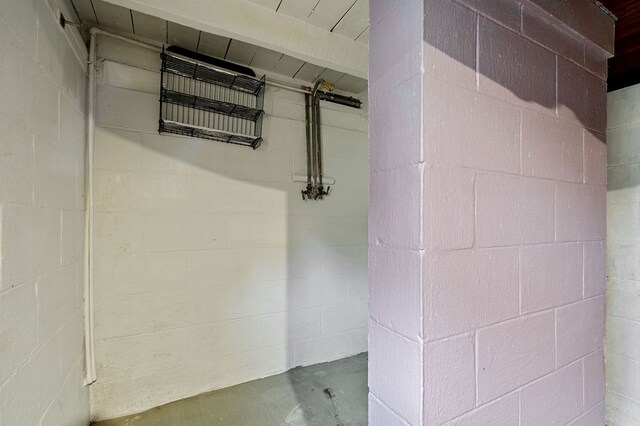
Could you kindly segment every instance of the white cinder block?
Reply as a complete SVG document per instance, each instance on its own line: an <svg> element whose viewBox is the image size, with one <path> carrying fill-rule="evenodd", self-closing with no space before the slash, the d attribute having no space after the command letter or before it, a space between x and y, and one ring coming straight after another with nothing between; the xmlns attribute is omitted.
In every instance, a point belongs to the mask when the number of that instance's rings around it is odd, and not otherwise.
<svg viewBox="0 0 640 426"><path fill-rule="evenodd" d="M348 283L348 300L351 301L368 300L368 296L369 290L368 286L369 282L368 278L368 273L355 275L349 278Z"/></svg>
<svg viewBox="0 0 640 426"><path fill-rule="evenodd" d="M47 274L40 278L37 283L38 309L38 339L40 343L46 342L53 333L64 325L75 312L76 303L77 279L76 269L75 265L69 265L58 271Z"/></svg>
<svg viewBox="0 0 640 426"><path fill-rule="evenodd" d="M490 424L496 426L511 426L519 423L519 394L515 392L482 406L448 423L447 426L473 426Z"/></svg>
<svg viewBox="0 0 640 426"><path fill-rule="evenodd" d="M141 184L139 179L136 179L135 175L125 172L113 172L104 170L96 170L94 173L94 204L96 211L119 212L124 212L140 210L145 198L139 198Z"/></svg>
<svg viewBox="0 0 640 426"><path fill-rule="evenodd" d="M343 358L349 355L349 339L350 335L347 333L336 333L298 342L294 345L294 363L296 366L303 365L310 365L322 362L325 362Z"/></svg>
<svg viewBox="0 0 640 426"><path fill-rule="evenodd" d="M101 64L101 72L99 75L98 84L113 87L138 91L149 93L157 95L159 91L160 83L160 73L132 66L126 65L111 61L106 61Z"/></svg>
<svg viewBox="0 0 640 426"><path fill-rule="evenodd" d="M637 260L637 254L640 249L640 243L618 243L615 241L608 241L607 246L607 275L611 281L620 282L627 280L632 282L636 282L640 281L640 264Z"/></svg>
<svg viewBox="0 0 640 426"><path fill-rule="evenodd" d="M368 321L369 312L367 303L365 302L350 302L328 306L325 306L322 311L322 328L323 334L331 334L361 328L366 328Z"/></svg>
<svg viewBox="0 0 640 426"><path fill-rule="evenodd" d="M311 216L295 216L293 219L293 224L291 244L297 247L313 247L342 246L348 243L350 219L341 217Z"/></svg>
<svg viewBox="0 0 640 426"><path fill-rule="evenodd" d="M94 229L95 243L94 245L96 253L113 253L119 251L132 253L141 250L143 245L142 214L134 212L130 213L118 213L96 212Z"/></svg>
<svg viewBox="0 0 640 426"><path fill-rule="evenodd" d="M636 401L637 396L640 395L640 361L613 354L607 353L607 391L615 393L632 399Z"/></svg>
<svg viewBox="0 0 640 426"><path fill-rule="evenodd" d="M272 104L272 108L268 115L276 117L304 122L305 118L305 114L304 109L300 104L278 99L273 99Z"/></svg>
<svg viewBox="0 0 640 426"><path fill-rule="evenodd" d="M623 318L617 316L609 315L606 320L606 340L608 353L614 354L640 361L640 347L637 342L640 342L640 323L636 321Z"/></svg>
<svg viewBox="0 0 640 426"><path fill-rule="evenodd" d="M522 426L535 425L564 425L579 416L582 411L583 398L582 391L582 372L581 363L575 363L557 371L550 375L523 388L521 392L521 422Z"/></svg>
<svg viewBox="0 0 640 426"><path fill-rule="evenodd" d="M614 314L620 317L640 322L640 311L637 307L636 302L640 296L640 286L637 282L633 281L611 279L608 280L607 297L607 311L609 315Z"/></svg>
<svg viewBox="0 0 640 426"><path fill-rule="evenodd" d="M604 354L602 350L600 350L584 358L583 362L584 390L584 410L594 407L603 402L605 395L605 365Z"/></svg>
<svg viewBox="0 0 640 426"><path fill-rule="evenodd" d="M139 253L122 250L118 250L114 248L114 250L100 253L100 255L95 257L95 285L96 297L100 297L118 294L132 294L170 291L183 287L187 284L199 282L195 275L187 275L187 258L191 254L186 252L159 252Z"/></svg>
<svg viewBox="0 0 640 426"><path fill-rule="evenodd" d="M318 248L301 246L294 249L289 247L260 249L257 257L243 257L244 269L258 267L257 270L262 280L271 280L294 279L315 276L319 275L321 271L321 260L322 250Z"/></svg>
<svg viewBox="0 0 640 426"><path fill-rule="evenodd" d="M521 309L523 313L531 312L566 304L581 299L583 291L583 248L580 243L565 244L537 245L522 248L520 252L520 263Z"/></svg>
<svg viewBox="0 0 640 426"><path fill-rule="evenodd" d="M86 424L90 421L89 410L89 393L84 385L83 365L82 361L78 361L64 383L62 387L42 417L41 423L43 426L47 425L78 424Z"/></svg>
<svg viewBox="0 0 640 426"><path fill-rule="evenodd" d="M227 247L232 248L273 247L283 247L287 245L289 230L289 218L285 216L273 215L266 216L258 215L231 215L227 217Z"/></svg>
<svg viewBox="0 0 640 426"><path fill-rule="evenodd" d="M476 398L475 379L474 334L467 334L424 345L425 368L424 377L424 416L430 424L439 424L456 417L474 408Z"/></svg>
<svg viewBox="0 0 640 426"><path fill-rule="evenodd" d="M367 273L367 246L345 246L343 247L327 247L322 250L322 274L330 276L335 275L350 275Z"/></svg>
<svg viewBox="0 0 640 426"><path fill-rule="evenodd" d="M97 41L97 56L120 64L128 65L128 66L157 72L161 66L161 58L157 51L143 47L135 46L128 42L109 37L100 37Z"/></svg>
<svg viewBox="0 0 640 426"><path fill-rule="evenodd" d="M5 205L2 210L2 248L1 289L7 289L33 279L44 273L52 270L60 264L60 211L29 206L17 205Z"/></svg>
<svg viewBox="0 0 640 426"><path fill-rule="evenodd" d="M85 114L87 90L87 77L88 71L79 64L78 60L74 54L70 54L64 57L63 73L64 83L61 88L61 92L67 100L72 108L78 112L83 118ZM86 126L79 128L74 126L74 133L80 133L85 134ZM66 109L61 99L61 117L65 116L62 113ZM65 124L61 129L61 135L67 131ZM67 121L62 122L67 124Z"/></svg>
<svg viewBox="0 0 640 426"><path fill-rule="evenodd" d="M137 132L107 128L97 127L95 133L94 163L96 169L106 169L118 171L139 171L141 167L142 161L141 134Z"/></svg>
<svg viewBox="0 0 640 426"><path fill-rule="evenodd" d="M640 86L635 85L623 90L615 91L608 95L607 102L607 107L608 127L613 128L621 126L626 126L631 124L640 123L640 106L637 101L640 97Z"/></svg>
<svg viewBox="0 0 640 426"><path fill-rule="evenodd" d="M293 308L298 308L327 305L346 301L347 297L347 276L313 276L305 278L289 280L288 285L290 305Z"/></svg>
<svg viewBox="0 0 640 426"><path fill-rule="evenodd" d="M288 151L278 151L274 150L264 151L257 150L253 151L244 147L230 145L225 148L227 148L226 157L228 175L234 179L264 182L290 182L291 178L293 163L292 153Z"/></svg>
<svg viewBox="0 0 640 426"><path fill-rule="evenodd" d="M39 348L37 352L30 357L21 368L20 373L15 375L0 388L0 419L3 424L15 425L24 424L37 424L40 419L64 382L67 372L62 372L60 368L63 347L59 334Z"/></svg>
<svg viewBox="0 0 640 426"><path fill-rule="evenodd" d="M189 354L195 358L200 363L205 363L209 360L225 356L232 355L257 349L265 346L261 317L257 316L255 317L243 318L230 321L226 321L189 328L188 339Z"/></svg>
<svg viewBox="0 0 640 426"><path fill-rule="evenodd" d="M419 343L411 341L391 331L372 322L370 326L369 345L369 377L368 381L370 392L385 402L387 406L403 418L410 424L420 424L421 415L420 411L421 403L421 382L423 369L421 351Z"/></svg>
<svg viewBox="0 0 640 426"><path fill-rule="evenodd" d="M322 333L322 308L310 308L265 315L262 320L261 332L263 336L261 343L269 345L274 344L292 344L295 342L320 337Z"/></svg>
<svg viewBox="0 0 640 426"><path fill-rule="evenodd" d="M338 105L331 105L327 104L322 107L322 122L323 126L345 129L348 130L362 133L366 137L366 133L368 129L368 120L356 113L350 108Z"/></svg>
<svg viewBox="0 0 640 426"><path fill-rule="evenodd" d="M39 3L35 2L27 2L14 0L7 4L7 10L2 17L3 21L6 26L6 31L11 33L20 43L24 48L29 49L33 55L36 48L36 43L37 37L35 29L36 29L40 10ZM3 38L6 36L3 33Z"/></svg>
<svg viewBox="0 0 640 426"><path fill-rule="evenodd" d="M80 260L81 255L82 241L84 236L82 231L84 227L84 214L77 211L70 210L61 212L61 238L60 261L61 265L66 265L76 260Z"/></svg>
<svg viewBox="0 0 640 426"><path fill-rule="evenodd" d="M422 293L422 275L419 271L423 260L422 252L410 250L399 250L376 246L370 248L370 280L369 289L371 317L378 323L408 338L418 342L422 335L421 313L422 305L420 298Z"/></svg>
<svg viewBox="0 0 640 426"><path fill-rule="evenodd" d="M368 158L368 142L367 133L360 131L328 126L326 123L322 127L323 153L330 153L334 156L338 157L354 159L364 159Z"/></svg>
<svg viewBox="0 0 640 426"><path fill-rule="evenodd" d="M605 423L605 406L604 402L599 404L587 411L581 416L577 419L569 424L569 426L587 426L605 424L617 424L615 423Z"/></svg>
<svg viewBox="0 0 640 426"><path fill-rule="evenodd" d="M606 247L604 240L603 241L587 242L583 244L583 261L584 297L591 297L605 293L606 287L607 264Z"/></svg>
<svg viewBox="0 0 640 426"><path fill-rule="evenodd" d="M0 119L0 131L4 135L2 144L0 146L0 168L3 172L0 181L0 199L7 202L31 203L33 199L33 163L34 159L33 148L33 136L27 131L11 122L6 116Z"/></svg>
<svg viewBox="0 0 640 426"><path fill-rule="evenodd" d="M359 354L368 351L368 327L363 327L363 328L352 330L346 333L349 335L349 347L350 355Z"/></svg>
<svg viewBox="0 0 640 426"><path fill-rule="evenodd" d="M555 366L555 318L553 312L549 311L543 313L523 317L477 331L477 357L478 367L477 376L478 402L486 403L552 371Z"/></svg>
<svg viewBox="0 0 640 426"><path fill-rule="evenodd" d="M44 207L66 209L76 209L76 174L75 161L66 153L61 151L45 142L42 137L36 136L34 142L35 159L34 190L34 201L37 206Z"/></svg>
<svg viewBox="0 0 640 426"><path fill-rule="evenodd" d="M96 343L97 375L107 382L145 375L181 366L184 362L184 358L187 353L190 335L187 329L177 331L156 333L98 341Z"/></svg>
<svg viewBox="0 0 640 426"><path fill-rule="evenodd" d="M60 124L59 133L59 148L75 161L84 164L86 160L86 126L84 110L85 105L78 103L83 99L69 99L66 94L61 93L60 100L60 115L59 120ZM69 72L69 68L73 66L72 72L76 70L78 64L75 62L71 64L65 64L65 74ZM82 96L81 92L69 95ZM83 174L82 183L84 183L85 178ZM73 75L74 79L80 77ZM64 62L70 62L66 58ZM80 81L84 84L84 78ZM85 74L80 74L83 78ZM61 89L66 89L66 86Z"/></svg>
<svg viewBox="0 0 640 426"><path fill-rule="evenodd" d="M640 152L638 152L638 146L640 143L637 138L640 131L640 121L639 123L621 127L608 129L607 134L607 149L608 165L614 165L636 163L640 162Z"/></svg>
<svg viewBox="0 0 640 426"><path fill-rule="evenodd" d="M146 173L151 173L173 175L177 175L178 163L177 159L181 158L180 150L189 143L189 139L179 137L170 135L163 135L161 138L154 134L144 134L142 137L142 171Z"/></svg>
<svg viewBox="0 0 640 426"><path fill-rule="evenodd" d="M28 283L0 294L0 338L6 345L0 357L0 384L5 383L37 346L37 305L35 283Z"/></svg>
<svg viewBox="0 0 640 426"><path fill-rule="evenodd" d="M97 126L144 131L153 133L158 131L158 113L159 103L157 94L149 94L126 89L104 86L98 86L97 95L98 102L96 104L96 120Z"/></svg>
<svg viewBox="0 0 640 426"><path fill-rule="evenodd" d="M142 219L143 241L142 248L146 251L169 251L213 249L225 247L225 216L202 213L158 212L144 213Z"/></svg>
<svg viewBox="0 0 640 426"><path fill-rule="evenodd" d="M635 401L625 397L609 389L606 394L606 400L605 404L606 408L606 424L619 424L623 425L627 424L631 425L640 422L640 405Z"/></svg>
<svg viewBox="0 0 640 426"><path fill-rule="evenodd" d="M182 137L173 139L175 145L174 150L177 154L176 158L180 159L177 165L178 174L197 175L202 175L218 177L224 173L227 169L226 154L226 148L225 144L217 143L211 141L199 139ZM160 147L152 146L151 135L144 135L143 138L146 150L153 149L160 150ZM162 135L162 139L166 138L170 138L169 135ZM158 139L157 135L153 135L156 143Z"/></svg>
<svg viewBox="0 0 640 426"><path fill-rule="evenodd" d="M556 335L557 343L556 366L563 366L588 354L602 347L605 321L605 303L604 296L599 296L594 298L575 303L559 309L556 314Z"/></svg>
<svg viewBox="0 0 640 426"><path fill-rule="evenodd" d="M264 140L262 148L290 151L306 155L306 126L304 121L279 117L272 115L267 115L263 121L263 136Z"/></svg>
<svg viewBox="0 0 640 426"><path fill-rule="evenodd" d="M368 414L369 424L376 425L401 426L408 426L408 424L394 412L377 399L372 393L369 393L369 397Z"/></svg>
<svg viewBox="0 0 640 426"><path fill-rule="evenodd" d="M63 81L63 60L66 55L74 55L71 49L64 37L61 37L60 28L54 17L54 6L50 6L50 4L41 2L38 6L38 32L36 54L36 60L48 77L57 82Z"/></svg>
<svg viewBox="0 0 640 426"><path fill-rule="evenodd" d="M260 186L254 183L253 189L256 193L256 197L244 197L244 204L240 205L234 210L230 208L229 211L238 212L248 212L254 202L259 201L258 209L254 208L250 211L256 212L257 211L264 214L270 214L287 215L292 213L292 206L293 202L292 198L300 196L301 186L295 183L270 183L269 186Z"/></svg>
<svg viewBox="0 0 640 426"><path fill-rule="evenodd" d="M368 216L360 216L348 219L347 239L346 243L349 245L359 245L366 246L368 238Z"/></svg>
<svg viewBox="0 0 640 426"><path fill-rule="evenodd" d="M186 275L183 279L187 287L208 286L216 282L232 284L245 283L257 284L263 280L262 265L259 261L263 249L227 249L225 250L201 250L185 253L186 267Z"/></svg>
<svg viewBox="0 0 640 426"><path fill-rule="evenodd" d="M518 270L518 256L517 249L511 248L484 250L462 250L433 255L428 260L432 270L428 272L429 290L423 297L425 306L429 306L428 315L423 316L425 334L429 340L461 333L516 317L519 311Z"/></svg>
<svg viewBox="0 0 640 426"><path fill-rule="evenodd" d="M15 126L29 132L33 131L35 127L35 118L30 114L34 109L35 86L32 82L36 77L34 66L35 64L33 56L36 43L35 38L36 23L34 18L32 26L25 24L29 20L16 21L12 22L10 18L4 19L7 15L3 14L2 19L5 24L0 32L0 48L6 57L11 57L12 61L3 61L0 70L0 74L4 78L0 78L0 88L6 99L11 99L13 102L3 102L0 106L1 116ZM33 44L30 40L27 46L16 33L9 30L8 25L19 26L21 31L33 38ZM23 2L13 1L14 6L11 11L7 10L7 13L12 14L19 10L26 13L34 13L28 10L36 5L31 3L24 9ZM16 84L16 76L21 76L23 84Z"/></svg>

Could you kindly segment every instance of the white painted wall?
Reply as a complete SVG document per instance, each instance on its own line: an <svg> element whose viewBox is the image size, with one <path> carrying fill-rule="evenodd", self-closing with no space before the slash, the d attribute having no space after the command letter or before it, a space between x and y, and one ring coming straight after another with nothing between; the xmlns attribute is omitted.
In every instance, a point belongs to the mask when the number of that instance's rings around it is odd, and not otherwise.
<svg viewBox="0 0 640 426"><path fill-rule="evenodd" d="M609 166L608 171L608 216L607 241L608 285L607 332L606 336L607 352L606 362L607 368L607 424L611 426L628 426L640 424L640 85L608 93L608 129L607 133Z"/></svg>
<svg viewBox="0 0 640 426"><path fill-rule="evenodd" d="M84 67L76 57L67 38L55 21L48 2L44 0L11 0L3 2L0 19L0 225L0 425L87 425L89 416L88 390L83 387L84 368L82 289L83 265L84 153L85 140L84 119L86 77ZM86 56L81 47L77 50Z"/></svg>
<svg viewBox="0 0 640 426"><path fill-rule="evenodd" d="M292 367L337 359L367 350L367 181L368 177L367 120L360 111L327 104L323 111L326 174L337 181L330 196L322 202L301 201L300 191L304 184L291 182L291 173L306 174L303 95L269 87L266 94L263 146L256 150L216 142L157 134L159 74L159 54L111 40L100 39L99 56L109 58L100 67L96 145L96 346L98 382L92 387L92 417L107 418L141 410L198 393L281 372Z"/></svg>

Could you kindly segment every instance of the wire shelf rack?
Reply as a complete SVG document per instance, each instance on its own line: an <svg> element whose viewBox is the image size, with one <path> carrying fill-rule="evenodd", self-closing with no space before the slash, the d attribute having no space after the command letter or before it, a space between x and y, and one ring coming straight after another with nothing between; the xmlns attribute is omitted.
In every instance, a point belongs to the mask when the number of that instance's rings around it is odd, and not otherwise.
<svg viewBox="0 0 640 426"><path fill-rule="evenodd" d="M161 55L162 61L161 77L159 131L163 133L171 133L258 148L261 142L265 81L264 76L260 79L235 73L180 55L164 51Z"/></svg>

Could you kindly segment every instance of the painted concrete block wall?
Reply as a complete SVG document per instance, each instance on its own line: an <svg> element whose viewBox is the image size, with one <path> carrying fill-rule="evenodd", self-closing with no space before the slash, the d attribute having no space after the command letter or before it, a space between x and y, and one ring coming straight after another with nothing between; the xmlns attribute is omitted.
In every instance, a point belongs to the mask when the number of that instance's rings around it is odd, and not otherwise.
<svg viewBox="0 0 640 426"><path fill-rule="evenodd" d="M640 140L640 84L608 94L608 124L607 135L608 143L607 244L608 289L606 346L607 382L606 403L607 411L607 424L614 426L636 425L640 422L640 310Z"/></svg>
<svg viewBox="0 0 640 426"><path fill-rule="evenodd" d="M83 276L84 167L85 125L84 119L86 76L84 64L75 56L70 43L55 21L49 2L42 0L17 0L4 2L0 16L0 94L0 247L0 425L87 425L89 416L88 390L83 386L84 370L83 312L82 305Z"/></svg>
<svg viewBox="0 0 640 426"><path fill-rule="evenodd" d="M96 330L97 382L92 387L92 417L105 418L138 411L202 392L278 373L298 365L306 365L337 359L367 350L367 199L368 169L366 112L326 104L323 111L326 175L337 179L331 195L322 202L303 202L300 193L305 184L292 182L292 174L306 174L304 95L268 87L265 100L264 143L258 150L210 141L158 134L159 53L102 38L99 44L99 57L108 59L100 67L96 145Z"/></svg>
<svg viewBox="0 0 640 426"><path fill-rule="evenodd" d="M427 0L423 2L371 1L370 65L371 167L370 202L370 424L491 425L602 425L604 421L604 363L603 358L606 204L606 54L540 9L515 1Z"/></svg>

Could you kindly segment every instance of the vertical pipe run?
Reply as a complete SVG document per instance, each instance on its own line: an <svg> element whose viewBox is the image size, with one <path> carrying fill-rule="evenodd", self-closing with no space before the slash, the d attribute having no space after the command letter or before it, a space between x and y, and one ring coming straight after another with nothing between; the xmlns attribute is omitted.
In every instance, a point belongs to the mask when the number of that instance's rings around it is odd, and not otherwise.
<svg viewBox="0 0 640 426"><path fill-rule="evenodd" d="M322 153L321 128L320 107L320 100L316 97L314 101L315 103L316 116L315 117L314 122L316 134L316 149L315 153L317 168L317 176L319 188L321 193L323 190L322 186L323 184L323 176Z"/></svg>
<svg viewBox="0 0 640 426"><path fill-rule="evenodd" d="M96 381L96 374L94 340L93 274L94 268L93 255L94 238L93 191L94 181L93 177L94 155L95 122L96 62L96 32L92 29L90 33L89 62L88 72L89 74L87 102L87 112L86 129L87 135L86 158L86 190L84 254L84 309L85 331L85 354L86 370L85 385L90 385Z"/></svg>
<svg viewBox="0 0 640 426"><path fill-rule="evenodd" d="M312 199L323 199L325 195L329 195L329 190L325 190L323 186L323 174L322 153L320 100L318 96L318 90L321 84L328 90L333 90L333 84L321 79L314 84L311 96L311 123L312 147L311 145L312 171L313 185L312 183Z"/></svg>
<svg viewBox="0 0 640 426"><path fill-rule="evenodd" d="M311 102L311 95L305 93L305 106L306 128L306 136L307 158L307 190L309 190L312 183L312 166L311 127L311 118L310 114Z"/></svg>

